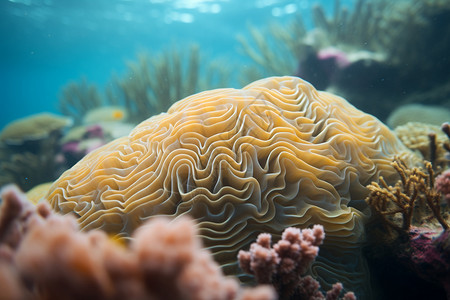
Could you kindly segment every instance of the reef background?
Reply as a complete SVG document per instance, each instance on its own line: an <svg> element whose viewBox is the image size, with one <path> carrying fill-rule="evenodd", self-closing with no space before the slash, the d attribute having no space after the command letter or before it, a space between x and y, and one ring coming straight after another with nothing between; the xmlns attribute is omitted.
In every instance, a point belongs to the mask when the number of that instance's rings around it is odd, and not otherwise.
<svg viewBox="0 0 450 300"><path fill-rule="evenodd" d="M363 207L365 197L378 227L368 223L371 228L367 256L374 266L390 265L389 260L397 262L426 283L437 281L439 286L414 285L420 291L437 295L436 299L450 296L448 263L442 264L441 257L449 258L448 210L450 195L450 10L449 0L342 0L305 1L267 0L238 1L234 0L129 0L99 1L10 0L0 2L0 104L0 187L10 183L17 184L34 204L45 196L52 182L91 151L128 134L137 124L154 115L167 111L174 102L201 91L225 87L241 88L254 80L270 76L293 75L307 80L316 88L341 96L362 111L375 116L388 125L409 149L415 151L414 163L427 169L421 169L397 160L396 170L401 180L394 186L377 177L357 199ZM374 280L383 296L402 292L397 282L392 285ZM370 266L375 279L384 279L383 271ZM412 290L411 295L423 298Z"/></svg>
<svg viewBox="0 0 450 300"><path fill-rule="evenodd" d="M107 84L112 72L122 73L125 69L125 61L135 59L136 53L142 50L159 51L175 45L182 49L194 42L198 44L205 55L212 59L221 58L238 68L250 60L242 54L236 34L248 34L248 23L259 27L271 21L283 22L291 20L296 13L303 13L306 20L311 20L310 12L312 1L263 1L259 0L247 1L185 1L137 0L133 1L113 0L89 1L49 0L6 0L0 2L0 76L1 80L0 93L1 97L0 128L15 119L43 111L58 112L57 103L61 87L71 80L76 80L83 76L102 87ZM331 1L317 1L327 8L331 8ZM238 85L235 79L234 86Z"/></svg>

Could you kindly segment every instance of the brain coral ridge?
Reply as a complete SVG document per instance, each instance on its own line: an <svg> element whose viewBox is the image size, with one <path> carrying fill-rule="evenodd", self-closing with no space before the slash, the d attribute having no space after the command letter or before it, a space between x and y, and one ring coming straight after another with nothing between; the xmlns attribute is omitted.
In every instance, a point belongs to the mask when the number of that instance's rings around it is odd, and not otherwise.
<svg viewBox="0 0 450 300"><path fill-rule="evenodd" d="M176 103L165 113L152 117L138 125L128 136L116 140L91 153L60 177L50 189L47 198L55 210L62 213L75 213L83 229L101 228L110 233L125 237L146 220L156 215L180 216L188 213L199 222L200 233L205 242L228 273L237 272L236 257L238 250L248 246L261 231L279 235L287 226L306 227L312 224L323 224L327 237L313 271L316 275L329 278L330 283L341 281L349 288L356 290L355 284L361 281L365 272L358 250L363 237L363 227L367 214L364 198L367 194L366 185L382 175L388 181L397 175L390 164L396 154L408 162L410 154L390 130L375 118L358 110L343 99L328 93L315 90L310 84L296 77L273 77L257 81L241 89L219 89L195 94Z"/></svg>

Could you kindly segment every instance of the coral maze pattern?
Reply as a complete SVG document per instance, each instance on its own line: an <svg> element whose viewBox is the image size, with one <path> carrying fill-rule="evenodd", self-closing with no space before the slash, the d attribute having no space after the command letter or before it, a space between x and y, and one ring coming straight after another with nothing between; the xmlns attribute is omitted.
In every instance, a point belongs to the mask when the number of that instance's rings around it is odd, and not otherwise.
<svg viewBox="0 0 450 300"><path fill-rule="evenodd" d="M224 267L226 273L238 273L236 256L239 249L247 248L260 232L267 232L277 236L288 226L304 228L312 224L323 224L328 238L321 250L321 255L313 267L313 273L329 282L321 282L326 289L338 280L355 292L363 283L365 272L359 249L363 236L363 225L366 218L364 198L367 194L366 185L382 175L388 182L397 174L390 164L396 154L408 162L411 155L390 130L375 118L358 110L341 98L325 92L320 92L308 83L296 77L271 77L253 83L241 89L220 89L199 93L175 103L168 112L152 117L138 125L127 137L118 139L91 153L64 174L54 183L47 197L53 208L60 213L75 213L83 229L100 228L124 238L146 220L156 215L180 216L188 213L197 220L205 244Z"/></svg>

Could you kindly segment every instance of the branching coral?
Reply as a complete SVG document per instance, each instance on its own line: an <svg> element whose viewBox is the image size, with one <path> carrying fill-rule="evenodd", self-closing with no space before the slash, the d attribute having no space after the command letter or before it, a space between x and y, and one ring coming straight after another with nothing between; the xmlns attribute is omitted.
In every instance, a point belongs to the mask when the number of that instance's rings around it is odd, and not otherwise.
<svg viewBox="0 0 450 300"><path fill-rule="evenodd" d="M46 197L56 211L76 215L83 229L99 228L126 238L145 220L158 215L182 216L187 213L198 220L202 237L226 272L237 273L236 255L239 250L249 244L261 230L278 235L286 226L304 227L318 223L322 224L329 237L322 248L327 259L318 258L313 270L319 277L329 277L330 273L356 292L351 284L363 286L365 270L358 246L364 239L363 227L367 207L363 200L368 192L365 186L380 175L386 178L397 175L390 164L394 155L401 155L409 161L411 155L390 130L375 118L356 109L341 98L314 89L310 84L296 77L274 77L255 82L242 89L222 89L207 91L188 97L172 106L167 113L155 116L141 123L126 137L118 139L92 152L57 180ZM336 263L333 258L338 256L340 260Z"/></svg>
<svg viewBox="0 0 450 300"><path fill-rule="evenodd" d="M368 187L371 191L367 200L375 213L376 217L369 228L370 244L366 250L371 268L386 294L391 294L392 300L401 297L423 299L423 298L446 299L450 296L450 232L448 224L448 215L440 210L446 206L441 203L442 196L437 189L433 189L433 170L430 163L426 162L426 170L419 168L408 169L401 160L397 160L393 164L402 178L395 186L388 186L380 177L380 185L373 183ZM378 225L380 219L383 226L382 231ZM432 219L433 215L438 222L434 223ZM398 292L399 288L408 292ZM382 294L380 298L385 298Z"/></svg>
<svg viewBox="0 0 450 300"><path fill-rule="evenodd" d="M125 247L110 239L103 231L93 231L86 233L79 232L75 219L70 216L59 216L52 213L47 204L40 204L36 207L29 203L23 194L13 186L3 188L1 197L3 202L0 213L0 285L4 299L193 299L250 299L275 299L275 294L271 288L262 286L255 289L241 289L235 279L223 277L218 265L213 261L208 251L203 249L192 220L185 217L172 222L165 219L154 220L143 226L136 232L130 245Z"/></svg>
<svg viewBox="0 0 450 300"><path fill-rule="evenodd" d="M316 225L311 229L300 229L291 227L284 230L282 235L282 239L272 246L271 243L271 235L266 233L259 235L256 242L251 244L249 252L241 250L238 255L240 267L247 273L255 276L256 281L261 284L273 284L281 299L325 299L324 295L319 291L320 284L310 276L302 277L315 259L319 251L319 247L322 243L325 235L322 225ZM327 292L326 300L338 299L343 288L341 284L334 284L332 290ZM353 293L349 292L344 295L343 299L347 300L356 299Z"/></svg>
<svg viewBox="0 0 450 300"><path fill-rule="evenodd" d="M423 210L425 203L430 208L434 216L446 231L449 227L440 212L440 204L442 195L434 189L434 174L431 163L426 162L426 171L416 167L411 169L401 160L397 158L392 164L399 174L401 179L397 182L395 186L389 186L381 176L379 179L380 184L373 182L368 186L370 191L369 195L366 199L367 202L380 217L391 227L400 231L405 231L409 229L415 212L420 205ZM403 216L400 221L401 225L397 224L398 222L394 221L392 217L399 213Z"/></svg>

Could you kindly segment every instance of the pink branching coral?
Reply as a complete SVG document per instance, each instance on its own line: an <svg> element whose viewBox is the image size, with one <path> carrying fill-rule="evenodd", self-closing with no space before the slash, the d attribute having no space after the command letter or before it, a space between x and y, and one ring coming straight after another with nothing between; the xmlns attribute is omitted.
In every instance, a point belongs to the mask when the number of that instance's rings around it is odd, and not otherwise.
<svg viewBox="0 0 450 300"><path fill-rule="evenodd" d="M442 194L448 205L450 206L450 169L444 172L440 175L436 177L435 182L435 188L438 192Z"/></svg>
<svg viewBox="0 0 450 300"><path fill-rule="evenodd" d="M261 286L254 289L242 289L235 279L224 277L220 268L213 260L209 252L203 248L193 221L183 217L173 221L161 218L149 222L138 229L129 245L125 246L111 239L103 231L95 230L86 233L80 232L75 219L69 216L60 216L51 212L46 204L41 204L35 207L29 203L24 195L14 185L4 188L1 195L3 203L0 212L0 287L2 299L222 299L275 299L275 292L270 286Z"/></svg>
<svg viewBox="0 0 450 300"><path fill-rule="evenodd" d="M271 234L263 233L258 236L256 243L252 243L249 251L245 251L241 250L238 255L239 263L244 272L253 275L258 283L265 284L272 284L277 291L281 299L325 299L329 300L338 299L343 288L340 283L333 285L332 289L324 296L320 291L320 284L310 276L302 277L306 272L318 254L319 248L323 241L325 236L324 230L322 225L314 225L313 229L301 229L290 227L285 229L282 235L282 239L271 247ZM347 300L356 299L353 293L349 292L344 295L343 299Z"/></svg>

